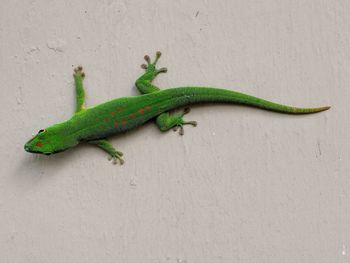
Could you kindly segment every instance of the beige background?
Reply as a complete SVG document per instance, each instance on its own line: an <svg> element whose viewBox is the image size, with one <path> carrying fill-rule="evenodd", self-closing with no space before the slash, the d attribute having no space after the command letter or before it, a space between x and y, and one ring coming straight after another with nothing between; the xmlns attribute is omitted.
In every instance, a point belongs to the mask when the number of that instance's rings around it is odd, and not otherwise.
<svg viewBox="0 0 350 263"><path fill-rule="evenodd" d="M0 9L1 156L0 175L0 262L133 262L137 263L248 262L350 262L350 177L349 173L350 27L350 2L346 0L279 1L275 0L175 1L76 1L19 0L2 2ZM222 105L195 107L186 119L199 121L198 128L187 127L184 138L172 132L161 134L154 124L145 125L142 129L112 139L112 143L125 154L126 164L121 167L108 163L106 154L94 147L83 145L64 153L49 157L32 155L23 151L23 143L40 129L70 117L74 109L73 66L83 64L86 72L87 105L93 105L117 97L139 94L132 83L142 72L139 66L145 53L152 55L157 50L164 52L159 65L168 67L169 73L158 78L156 83L163 87L187 85L213 85L237 90L287 104L298 106L334 106L329 112L306 116L288 116L245 107Z"/></svg>

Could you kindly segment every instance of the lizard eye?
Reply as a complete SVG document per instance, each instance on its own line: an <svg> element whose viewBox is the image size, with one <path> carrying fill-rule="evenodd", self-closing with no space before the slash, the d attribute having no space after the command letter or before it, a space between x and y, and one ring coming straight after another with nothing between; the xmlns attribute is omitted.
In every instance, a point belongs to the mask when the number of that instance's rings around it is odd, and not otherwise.
<svg viewBox="0 0 350 263"><path fill-rule="evenodd" d="M40 129L38 133L41 133L47 131L45 129L41 129L41 131Z"/></svg>

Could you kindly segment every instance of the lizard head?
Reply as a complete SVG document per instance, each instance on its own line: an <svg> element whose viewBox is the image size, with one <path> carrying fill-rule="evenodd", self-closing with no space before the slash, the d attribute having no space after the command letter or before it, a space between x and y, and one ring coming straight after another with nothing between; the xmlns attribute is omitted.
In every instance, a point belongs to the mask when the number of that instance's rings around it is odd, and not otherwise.
<svg viewBox="0 0 350 263"><path fill-rule="evenodd" d="M28 152L32 153L36 153L48 155L56 153L61 152L78 144L78 140L72 137L66 129L59 124L56 124L46 129L42 129L31 139L24 145L24 149Z"/></svg>

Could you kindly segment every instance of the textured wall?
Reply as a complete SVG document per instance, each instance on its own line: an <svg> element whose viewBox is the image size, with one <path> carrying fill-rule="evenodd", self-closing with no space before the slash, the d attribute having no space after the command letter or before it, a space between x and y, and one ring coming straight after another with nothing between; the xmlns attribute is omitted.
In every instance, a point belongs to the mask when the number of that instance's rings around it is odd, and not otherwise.
<svg viewBox="0 0 350 263"><path fill-rule="evenodd" d="M15 0L2 2L0 10L1 159L0 174L0 262L65 262L187 263L196 262L350 262L350 247L349 103L350 97L350 2L346 0L280 1L276 0L170 1L124 1L120 0L82 1ZM167 87L193 84L226 87L283 103L299 106L333 105L333 109L324 113L306 116L289 116L238 106L218 105L196 106L186 118L200 122L197 128L187 127L183 138L172 132L162 134L151 122L135 132L112 138L112 143L125 154L126 164L121 167L108 163L106 154L93 146L83 145L64 153L48 157L28 154L23 149L24 142L41 128L68 118L74 109L73 67L82 63L86 72L87 105L92 105L117 97L139 94L132 83L142 72L139 66L145 53L152 55L157 50L164 52L159 65L168 67L169 73L159 77L155 83Z"/></svg>

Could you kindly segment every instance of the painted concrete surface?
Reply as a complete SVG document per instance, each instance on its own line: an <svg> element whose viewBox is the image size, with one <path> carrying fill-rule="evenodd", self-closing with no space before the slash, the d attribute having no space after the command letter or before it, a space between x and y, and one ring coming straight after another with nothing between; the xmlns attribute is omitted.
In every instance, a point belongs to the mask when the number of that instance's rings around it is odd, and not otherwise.
<svg viewBox="0 0 350 263"><path fill-rule="evenodd" d="M126 262L174 263L209 262L350 262L350 247L349 103L350 97L350 2L345 0L325 1L230 0L216 1L125 1L119 0L83 1L14 0L1 3L0 11L1 155L0 164L0 262ZM23 143L40 129L70 117L74 109L73 67L83 64L86 74L87 105L93 105L116 97L138 95L133 83L142 72L143 54L153 55L157 49L164 53L159 66L168 66L169 72L155 80L160 87L191 85L211 85L240 91L283 103L298 106L334 106L329 112L306 116L283 115L240 106L210 105L193 107L186 119L199 121L198 128L187 127L183 138L172 132L162 133L151 123L136 131L110 139L125 155L125 166L113 166L101 150L84 145L54 156L35 156L23 151Z"/></svg>

